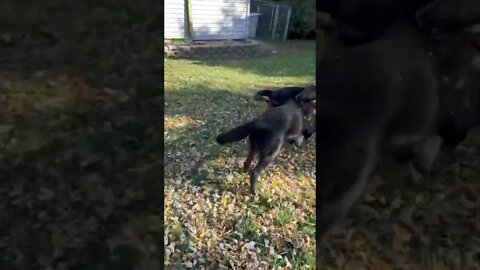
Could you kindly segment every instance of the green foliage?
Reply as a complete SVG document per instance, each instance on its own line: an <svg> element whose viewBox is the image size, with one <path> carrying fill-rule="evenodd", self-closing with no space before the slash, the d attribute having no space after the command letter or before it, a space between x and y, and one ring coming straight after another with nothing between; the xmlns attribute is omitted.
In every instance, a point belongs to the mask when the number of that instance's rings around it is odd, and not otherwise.
<svg viewBox="0 0 480 270"><path fill-rule="evenodd" d="M312 0L290 0L286 1L275 1L278 2L282 2L291 5L292 9L289 26L288 35L288 39L315 39L315 2Z"/></svg>

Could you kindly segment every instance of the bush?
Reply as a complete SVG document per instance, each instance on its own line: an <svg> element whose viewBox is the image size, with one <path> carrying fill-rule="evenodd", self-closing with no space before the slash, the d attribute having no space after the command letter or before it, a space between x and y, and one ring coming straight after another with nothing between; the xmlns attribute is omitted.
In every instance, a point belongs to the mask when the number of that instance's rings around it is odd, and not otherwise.
<svg viewBox="0 0 480 270"><path fill-rule="evenodd" d="M287 3L291 5L292 9L289 26L288 37L291 39L315 39L315 2L312 0L289 0Z"/></svg>

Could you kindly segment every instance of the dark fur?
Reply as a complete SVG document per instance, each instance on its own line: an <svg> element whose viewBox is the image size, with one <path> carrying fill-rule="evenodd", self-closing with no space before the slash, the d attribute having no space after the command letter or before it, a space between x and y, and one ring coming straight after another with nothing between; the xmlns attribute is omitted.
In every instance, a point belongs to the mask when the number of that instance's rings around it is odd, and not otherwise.
<svg viewBox="0 0 480 270"><path fill-rule="evenodd" d="M447 33L457 33L473 24L480 22L480 5L478 0L440 0L432 2L417 13L417 17L418 25L423 29L431 33L433 32L446 34Z"/></svg>
<svg viewBox="0 0 480 270"><path fill-rule="evenodd" d="M453 148L464 139L469 130L480 123L478 114L462 102L465 93L471 91L463 86L455 87L463 76L472 76L463 69L472 65L469 61L456 61L446 65L443 61L446 56L439 48L457 48L456 53L465 54L464 42L441 44L433 54L430 39L422 36L415 28L404 26L392 29L384 38L374 42L349 48L317 64L317 77L325 79L318 82L318 124L322 132L317 135L317 142L319 173L318 177L317 230L321 235L327 231L333 223L347 214L348 210L361 194L364 186L371 173L382 157L393 156L400 162L412 161L419 172L427 173L442 142L448 147ZM443 79L453 74L450 82Z"/></svg>
<svg viewBox="0 0 480 270"><path fill-rule="evenodd" d="M480 53L472 42L476 42L471 34L463 34L463 33L444 41L438 41L441 43L436 47L435 56L438 60L439 72L439 82L442 95L439 135L443 138L445 146L451 150L455 149L457 145L465 139L469 131L480 124L480 113L479 109L480 103L479 97L480 83L480 67L476 66L475 61L480 57Z"/></svg>
<svg viewBox="0 0 480 270"><path fill-rule="evenodd" d="M248 137L249 152L244 165L244 172L249 174L250 178L250 190L252 194L256 194L256 184L258 177L263 170L272 163L275 158L279 153L285 141L292 141L299 147L303 140L302 132L303 128L303 119L310 110L309 104L301 104L293 100L289 100L286 104L267 110L254 120L230 130L217 136L216 141L221 144L236 142ZM258 164L252 170L251 165L253 160L258 155Z"/></svg>
<svg viewBox="0 0 480 270"><path fill-rule="evenodd" d="M417 26L426 34L432 35L456 33L467 27L480 22L480 6L477 0L392 0L388 1L378 0L340 0L336 1L321 1L317 6L317 12L326 12L331 16L317 16L317 27L330 35L338 37L346 46L354 46L367 43L382 37L387 29L397 22L404 20L415 20Z"/></svg>
<svg viewBox="0 0 480 270"><path fill-rule="evenodd" d="M422 34L429 39L429 48L435 52L436 67L440 90L442 94L440 122L438 133L444 140L444 146L452 150L465 139L469 131L478 124L478 104L472 107L472 99L478 99L480 84L480 74L478 69L472 68L471 63L478 54L480 47L480 41L478 37L470 37L474 42L465 42L465 35L475 36L470 33L459 34L463 29L480 22L480 6L476 0L424 0L420 1L398 0L388 2L376 0L342 0L335 2L327 2L319 8L330 13L334 19L325 20L324 26L328 31L337 33L338 37L348 46L363 44L382 37L385 30L398 20L406 19L411 21ZM349 24L354 25L365 38L356 39L341 27ZM403 163L410 154L402 155L397 159Z"/></svg>
<svg viewBox="0 0 480 270"><path fill-rule="evenodd" d="M317 82L318 105L317 124L322 132L317 134L317 162L318 166L317 197L317 231L320 237L338 220L344 217L352 205L362 194L366 182L382 156L403 153L414 153L417 162L428 167L430 161L423 152L431 148L423 145L430 145L429 141L435 141L435 134L439 104L439 99L434 65L424 40L415 30L406 25L400 25L391 30L386 38L367 44L353 47L326 59L317 64L317 78L324 78Z"/></svg>
<svg viewBox="0 0 480 270"><path fill-rule="evenodd" d="M453 149L463 140L470 129L480 124L477 110L478 106L479 75L472 62L478 50L472 54L468 44L465 40L452 43L452 36L440 41L420 31L411 19L409 27L392 28L384 34L366 26L365 31L372 33L368 39L353 39L355 46L344 49L338 49L317 64L317 80L319 100L317 121L321 131L317 136L317 162L318 166L317 197L317 233L320 238L332 225L345 216L352 205L362 194L366 181L382 157L392 155L400 162L413 161L417 168L428 169L441 142ZM421 21L427 29L450 23L440 20L428 20L421 14L416 18ZM446 31L460 28L460 23L453 27L440 27ZM342 20L341 16L336 16L335 20ZM465 78L469 83L461 85ZM463 21L457 17L456 21ZM453 52L455 56L448 56ZM388 24L382 26L388 28Z"/></svg>
<svg viewBox="0 0 480 270"><path fill-rule="evenodd" d="M337 1L322 1L317 4L317 10L329 13L333 20L326 20L321 17L317 19L323 29L340 38L346 46L354 46L367 43L382 37L391 26L399 21L414 18L417 10L434 0L391 0L387 1L381 0L339 0Z"/></svg>
<svg viewBox="0 0 480 270"><path fill-rule="evenodd" d="M275 107L280 106L284 104L289 100L293 99L303 91L304 87L285 87L275 90L267 90L269 89L259 91L254 95L254 99L258 101L264 101L268 103L271 107Z"/></svg>
<svg viewBox="0 0 480 270"><path fill-rule="evenodd" d="M295 100L306 103L316 100L316 89L314 85L304 87L286 87L280 88L276 90L260 90L254 95L254 99L258 101L265 101L271 107L275 107L283 105L290 100ZM305 139L308 139L316 132L315 125L310 123L312 121L306 121L304 124L304 129L302 133ZM314 116L315 114L314 110L306 115Z"/></svg>

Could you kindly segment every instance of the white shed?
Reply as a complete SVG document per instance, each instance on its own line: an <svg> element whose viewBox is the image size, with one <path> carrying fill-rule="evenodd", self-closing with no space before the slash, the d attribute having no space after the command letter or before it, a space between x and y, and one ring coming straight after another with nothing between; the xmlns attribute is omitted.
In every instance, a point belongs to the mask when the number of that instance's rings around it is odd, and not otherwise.
<svg viewBox="0 0 480 270"><path fill-rule="evenodd" d="M187 33L186 31L187 27L186 14L186 9L185 0L166 0L164 3L164 34L165 38L185 38Z"/></svg>
<svg viewBox="0 0 480 270"><path fill-rule="evenodd" d="M183 38L188 37L189 19L193 30L192 39L197 40L243 39L248 37L248 19L250 0L165 0L164 15L164 20L165 38ZM188 15L188 8L190 8L190 18Z"/></svg>

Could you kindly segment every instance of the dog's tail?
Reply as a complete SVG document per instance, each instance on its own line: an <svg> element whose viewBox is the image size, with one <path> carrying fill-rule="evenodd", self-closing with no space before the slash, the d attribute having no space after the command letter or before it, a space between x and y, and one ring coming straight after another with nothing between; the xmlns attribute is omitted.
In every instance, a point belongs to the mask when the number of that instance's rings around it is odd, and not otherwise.
<svg viewBox="0 0 480 270"><path fill-rule="evenodd" d="M241 140L247 137L252 131L256 124L254 120L243 125L241 125L221 134L216 137L216 141L220 144L222 145L227 143L236 142Z"/></svg>
<svg viewBox="0 0 480 270"><path fill-rule="evenodd" d="M254 100L259 101L266 101L266 102L270 101L273 91L271 90L259 90L254 96Z"/></svg>

